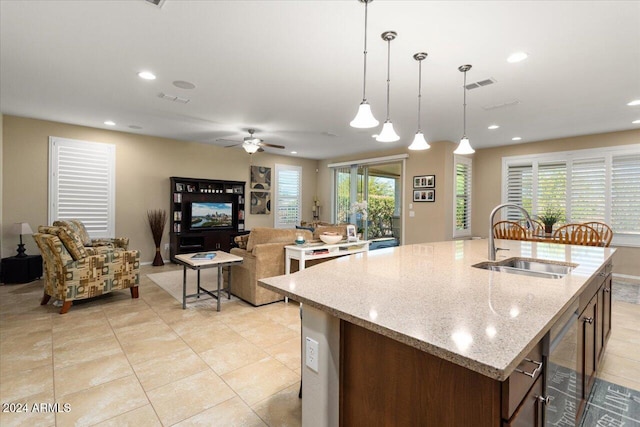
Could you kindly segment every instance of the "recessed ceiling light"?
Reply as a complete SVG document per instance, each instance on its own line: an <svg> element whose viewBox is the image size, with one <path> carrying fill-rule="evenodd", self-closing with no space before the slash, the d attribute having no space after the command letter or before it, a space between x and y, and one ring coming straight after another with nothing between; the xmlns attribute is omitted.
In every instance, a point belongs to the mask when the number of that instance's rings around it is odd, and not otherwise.
<svg viewBox="0 0 640 427"><path fill-rule="evenodd" d="M108 120L103 123L106 125L111 126L115 126L116 124L116 123L110 120Z"/></svg>
<svg viewBox="0 0 640 427"><path fill-rule="evenodd" d="M639 99L631 101L626 105L630 106L635 106L640 105L640 99Z"/></svg>
<svg viewBox="0 0 640 427"><path fill-rule="evenodd" d="M512 140L515 141L519 141L523 139L520 137L513 137Z"/></svg>
<svg viewBox="0 0 640 427"><path fill-rule="evenodd" d="M291 151L291 154L297 154L297 151Z"/></svg>
<svg viewBox="0 0 640 427"><path fill-rule="evenodd" d="M193 85L195 84L185 81L178 80L173 82L173 85L179 88L188 90L193 89L197 86Z"/></svg>
<svg viewBox="0 0 640 427"><path fill-rule="evenodd" d="M635 120L631 123L636 124L640 124L640 119L639 120Z"/></svg>
<svg viewBox="0 0 640 427"><path fill-rule="evenodd" d="M524 52L515 52L510 55L506 60L510 63L514 63L522 61L528 57L528 54Z"/></svg>
<svg viewBox="0 0 640 427"><path fill-rule="evenodd" d="M138 73L138 75L139 77L146 80L155 80L156 78L155 74L152 73L148 71L142 71Z"/></svg>
<svg viewBox="0 0 640 427"><path fill-rule="evenodd" d="M489 131L490 130L494 130L499 128L501 126L497 125L494 125L496 124L488 126Z"/></svg>

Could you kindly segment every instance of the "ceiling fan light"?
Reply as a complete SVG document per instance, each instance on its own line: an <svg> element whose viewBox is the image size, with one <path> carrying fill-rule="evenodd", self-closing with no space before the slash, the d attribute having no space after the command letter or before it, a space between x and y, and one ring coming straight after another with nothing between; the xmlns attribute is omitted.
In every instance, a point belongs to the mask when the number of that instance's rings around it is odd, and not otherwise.
<svg viewBox="0 0 640 427"><path fill-rule="evenodd" d="M413 150L425 150L430 148L430 146L424 137L423 133L419 130L415 135L414 139L410 146L409 145L408 149Z"/></svg>
<svg viewBox="0 0 640 427"><path fill-rule="evenodd" d="M376 139L379 142L394 142L399 140L400 138L394 130L392 122L388 119L383 125L382 131Z"/></svg>
<svg viewBox="0 0 640 427"><path fill-rule="evenodd" d="M469 140L465 135L460 141L460 142L457 148L454 152L454 154L458 154L462 155L471 154L475 152L475 151L471 146Z"/></svg>
<svg viewBox="0 0 640 427"><path fill-rule="evenodd" d="M250 154L257 152L260 147L258 145L251 143L245 142L244 144L243 142L243 147L246 152Z"/></svg>
<svg viewBox="0 0 640 427"><path fill-rule="evenodd" d="M375 118L372 113L370 103L369 105L367 101L363 101L359 106L357 114L355 118L350 122L350 126L357 128L370 128L378 126L379 122Z"/></svg>

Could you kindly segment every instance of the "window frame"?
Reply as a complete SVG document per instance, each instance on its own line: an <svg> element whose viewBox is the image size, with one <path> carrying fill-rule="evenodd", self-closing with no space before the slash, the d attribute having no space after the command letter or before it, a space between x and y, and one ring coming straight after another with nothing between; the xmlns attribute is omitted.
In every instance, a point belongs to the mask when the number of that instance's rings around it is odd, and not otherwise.
<svg viewBox="0 0 640 427"><path fill-rule="evenodd" d="M49 164L48 175L49 179L48 192L48 223L50 224L59 219L79 219L83 222L91 238L115 238L115 217L116 213L115 200L115 188L116 146L112 144L93 142L50 136L49 141ZM60 214L60 187L59 183L60 175L60 148L67 148L85 150L104 157L104 166L106 170L106 185L105 190L106 208L104 217L105 227L97 228L91 224L91 215L84 217L80 214L69 217ZM76 212L80 213L85 208L80 204ZM91 180L92 174L86 174L85 181Z"/></svg>
<svg viewBox="0 0 640 427"><path fill-rule="evenodd" d="M302 179L303 181L302 167L300 166L280 164L275 164L274 170L275 174L275 183L273 195L274 209L274 228L279 228L283 229L290 228L295 228L296 225L299 225L302 217ZM279 221L280 195L280 172L286 172L290 172L292 171L297 172L299 180L298 181L298 193L296 198L297 202L297 211L295 223L282 223ZM291 197L285 197L288 199L294 199Z"/></svg>
<svg viewBox="0 0 640 427"><path fill-rule="evenodd" d="M543 164L562 161L566 163L567 171L565 205L570 219L572 204L572 182L571 178L574 162L600 158L604 158L605 168L605 222L611 225L612 211L612 192L611 185L613 173L612 163L614 157L640 154L640 143L627 145L563 151L555 152L502 157L501 192L502 203L508 203L508 171L510 166L524 166L531 165L533 174L537 178L538 164ZM614 231L612 246L627 246L636 247L640 246L640 233L622 233ZM537 179L533 179L533 186L532 213L538 210L538 202Z"/></svg>
<svg viewBox="0 0 640 427"><path fill-rule="evenodd" d="M472 205L473 201L473 160L472 158L461 155L454 154L453 163L453 215L452 234L454 239L469 237L472 235L472 222L471 217L473 209ZM457 229L457 202L458 198L457 181L457 168L458 164L465 164L468 168L468 183L469 181L467 200L467 209L468 227L463 229Z"/></svg>

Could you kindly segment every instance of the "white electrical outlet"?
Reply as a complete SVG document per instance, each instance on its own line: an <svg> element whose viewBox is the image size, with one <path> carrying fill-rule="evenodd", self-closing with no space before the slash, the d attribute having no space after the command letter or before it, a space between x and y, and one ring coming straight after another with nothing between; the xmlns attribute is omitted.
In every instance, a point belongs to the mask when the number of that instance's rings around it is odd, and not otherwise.
<svg viewBox="0 0 640 427"><path fill-rule="evenodd" d="M409 211L409 217L415 217L415 211Z"/></svg>
<svg viewBox="0 0 640 427"><path fill-rule="evenodd" d="M169 243L166 243L164 246L164 250L167 251L169 250Z"/></svg>
<svg viewBox="0 0 640 427"><path fill-rule="evenodd" d="M306 366L313 370L313 371L318 372L318 356L319 346L318 342L306 336Z"/></svg>

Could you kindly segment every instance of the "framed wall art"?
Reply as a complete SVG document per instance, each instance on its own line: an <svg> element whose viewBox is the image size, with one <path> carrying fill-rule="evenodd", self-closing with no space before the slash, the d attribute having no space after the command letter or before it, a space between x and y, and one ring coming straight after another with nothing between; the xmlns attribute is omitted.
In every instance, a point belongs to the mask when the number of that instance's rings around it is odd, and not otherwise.
<svg viewBox="0 0 640 427"><path fill-rule="evenodd" d="M430 189L426 190L414 190L413 193L413 201L416 202L434 202L435 200L435 189Z"/></svg>
<svg viewBox="0 0 640 427"><path fill-rule="evenodd" d="M250 166L250 189L253 190L269 191L271 188L271 167L255 166Z"/></svg>
<svg viewBox="0 0 640 427"><path fill-rule="evenodd" d="M270 192L256 192L252 191L250 194L250 198L251 202L250 207L250 214L261 215L266 215L270 214Z"/></svg>
<svg viewBox="0 0 640 427"><path fill-rule="evenodd" d="M413 187L416 188L435 188L435 175L424 175L422 176L414 176L413 179Z"/></svg>

